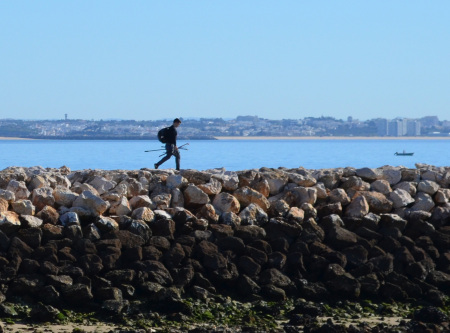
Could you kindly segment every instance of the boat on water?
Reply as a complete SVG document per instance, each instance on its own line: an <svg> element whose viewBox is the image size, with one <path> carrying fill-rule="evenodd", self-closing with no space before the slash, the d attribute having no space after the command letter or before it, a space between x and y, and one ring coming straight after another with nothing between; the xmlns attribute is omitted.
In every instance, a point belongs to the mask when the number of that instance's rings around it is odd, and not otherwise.
<svg viewBox="0 0 450 333"><path fill-rule="evenodd" d="M393 155L400 156L413 156L414 152L405 152L403 149L403 152L397 152Z"/></svg>

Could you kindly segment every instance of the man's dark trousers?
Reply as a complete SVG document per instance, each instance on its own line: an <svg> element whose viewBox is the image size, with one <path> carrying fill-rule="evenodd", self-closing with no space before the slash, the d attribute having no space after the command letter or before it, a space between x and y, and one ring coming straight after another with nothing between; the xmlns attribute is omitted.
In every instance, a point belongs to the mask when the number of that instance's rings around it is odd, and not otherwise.
<svg viewBox="0 0 450 333"><path fill-rule="evenodd" d="M157 164L158 166L162 164L168 160L173 156L171 155L175 156L176 160L176 170L180 170L180 155L178 150L175 150L174 145L169 143L167 143L166 145L165 143L166 154Z"/></svg>

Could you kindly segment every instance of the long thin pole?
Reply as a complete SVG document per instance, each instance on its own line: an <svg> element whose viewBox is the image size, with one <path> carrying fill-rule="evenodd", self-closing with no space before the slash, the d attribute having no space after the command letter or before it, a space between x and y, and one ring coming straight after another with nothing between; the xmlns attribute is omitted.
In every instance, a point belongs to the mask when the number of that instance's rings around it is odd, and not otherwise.
<svg viewBox="0 0 450 333"><path fill-rule="evenodd" d="M144 151L146 152L161 151L165 150L165 148L161 148L163 149L148 150ZM186 150L188 149L183 147L190 144L188 143L184 144L183 145L178 147L178 149L182 149Z"/></svg>

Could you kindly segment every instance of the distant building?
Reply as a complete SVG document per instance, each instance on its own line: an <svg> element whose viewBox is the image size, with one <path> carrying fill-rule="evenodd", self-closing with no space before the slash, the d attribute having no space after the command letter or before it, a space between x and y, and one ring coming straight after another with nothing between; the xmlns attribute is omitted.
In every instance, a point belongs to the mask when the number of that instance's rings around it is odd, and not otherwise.
<svg viewBox="0 0 450 333"><path fill-rule="evenodd" d="M421 122L416 120L409 120L407 123L407 128L406 135L409 136L420 136L421 134Z"/></svg>
<svg viewBox="0 0 450 333"><path fill-rule="evenodd" d="M399 136L403 136L403 121L401 120L393 120L388 122L388 135L397 137Z"/></svg>
<svg viewBox="0 0 450 333"><path fill-rule="evenodd" d="M374 122L376 126L377 130L377 135L380 136L387 136L388 134L388 120L386 119L378 118L380 119L375 119Z"/></svg>
<svg viewBox="0 0 450 333"><path fill-rule="evenodd" d="M421 118L420 121L422 125L422 126L427 127L438 126L439 124L439 120L437 116L428 116Z"/></svg>

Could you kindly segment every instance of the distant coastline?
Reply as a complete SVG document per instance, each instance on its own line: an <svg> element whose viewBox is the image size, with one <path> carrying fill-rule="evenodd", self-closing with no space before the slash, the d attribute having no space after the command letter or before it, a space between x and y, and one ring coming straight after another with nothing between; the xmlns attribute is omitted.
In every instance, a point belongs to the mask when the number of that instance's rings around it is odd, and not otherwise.
<svg viewBox="0 0 450 333"><path fill-rule="evenodd" d="M184 137L180 136L179 141L200 140L258 140L450 140L450 136L403 136L399 137L361 136L227 136L197 137ZM32 138L10 137L1 136L0 141L23 140L80 140L84 141L89 140L96 140L107 141L111 140L142 141L157 141L157 139L153 137L90 137L86 136L82 137L52 137Z"/></svg>
<svg viewBox="0 0 450 333"><path fill-rule="evenodd" d="M399 137L381 137L375 136L371 137L363 136L351 136L353 137L345 136L291 136L293 137L287 136L216 136L215 139L220 140L450 140L449 136L436 137L426 136L419 136L409 137L405 136Z"/></svg>

